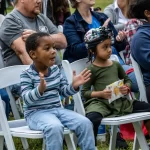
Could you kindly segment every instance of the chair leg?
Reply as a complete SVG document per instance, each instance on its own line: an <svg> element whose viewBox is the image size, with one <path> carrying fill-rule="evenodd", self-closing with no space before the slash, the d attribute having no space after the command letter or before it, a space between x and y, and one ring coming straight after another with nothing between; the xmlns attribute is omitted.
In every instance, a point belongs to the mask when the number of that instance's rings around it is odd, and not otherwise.
<svg viewBox="0 0 150 150"><path fill-rule="evenodd" d="M118 126L111 126L111 127L110 139L109 150L115 150L116 144L116 140L117 130Z"/></svg>
<svg viewBox="0 0 150 150"><path fill-rule="evenodd" d="M76 148L73 138L72 134L66 134L64 135L65 139L68 149L69 150L76 150Z"/></svg>
<svg viewBox="0 0 150 150"><path fill-rule="evenodd" d="M11 92L10 91L9 87L7 87L6 90L8 94L10 99L10 103L13 113L15 119L20 119L20 115L17 109L17 108L14 97L13 96ZM29 148L27 140L25 138L21 138L22 143L23 147L24 150L27 150Z"/></svg>
<svg viewBox="0 0 150 150"><path fill-rule="evenodd" d="M28 150L29 149L29 145L28 144L27 139L23 138L21 138L21 141L23 146L23 150Z"/></svg>
<svg viewBox="0 0 150 150"><path fill-rule="evenodd" d="M76 148L77 146L78 140L75 134L73 134L73 140L75 144Z"/></svg>
<svg viewBox="0 0 150 150"><path fill-rule="evenodd" d="M46 146L45 141L43 138L42 149L42 150L46 150Z"/></svg>
<svg viewBox="0 0 150 150"><path fill-rule="evenodd" d="M4 137L2 136L0 136L0 150L3 150L4 142Z"/></svg>
<svg viewBox="0 0 150 150"><path fill-rule="evenodd" d="M10 103L15 120L16 119L20 119L20 116L18 111L17 108L14 97L13 97L11 92L10 91L9 87L6 88L6 89L10 99Z"/></svg>
<svg viewBox="0 0 150 150"><path fill-rule="evenodd" d="M149 150L149 148L143 133L141 128L141 124L138 122L134 122L136 123L133 123L134 128L136 133L139 144L142 150Z"/></svg>
<svg viewBox="0 0 150 150"><path fill-rule="evenodd" d="M133 150L138 150L139 148L139 143L135 132L133 147Z"/></svg>

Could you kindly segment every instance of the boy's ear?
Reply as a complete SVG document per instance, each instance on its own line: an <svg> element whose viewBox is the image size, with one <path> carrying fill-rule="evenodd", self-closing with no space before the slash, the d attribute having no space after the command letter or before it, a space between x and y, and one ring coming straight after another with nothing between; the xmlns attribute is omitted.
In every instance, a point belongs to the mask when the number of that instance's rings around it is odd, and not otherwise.
<svg viewBox="0 0 150 150"><path fill-rule="evenodd" d="M29 53L29 55L32 59L36 59L36 56L35 51L31 50Z"/></svg>
<svg viewBox="0 0 150 150"><path fill-rule="evenodd" d="M150 11L149 10L145 10L144 13L144 15L147 17L145 18L150 18Z"/></svg>

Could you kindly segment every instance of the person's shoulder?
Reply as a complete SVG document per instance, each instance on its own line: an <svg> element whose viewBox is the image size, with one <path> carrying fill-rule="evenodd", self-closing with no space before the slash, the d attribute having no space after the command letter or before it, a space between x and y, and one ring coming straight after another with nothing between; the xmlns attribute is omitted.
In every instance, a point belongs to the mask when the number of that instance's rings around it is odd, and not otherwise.
<svg viewBox="0 0 150 150"><path fill-rule="evenodd" d="M75 22L75 14L73 13L72 15L67 18L65 22Z"/></svg>
<svg viewBox="0 0 150 150"><path fill-rule="evenodd" d="M122 65L117 61L112 60L113 66L121 67L120 66Z"/></svg>
<svg viewBox="0 0 150 150"><path fill-rule="evenodd" d="M21 77L26 77L32 75L30 74L34 74L33 73L32 65L25 65L25 67L26 68L22 69Z"/></svg>
<svg viewBox="0 0 150 150"><path fill-rule="evenodd" d="M58 65L54 65L50 67L51 71L51 75L53 73L57 73L55 74L59 73L60 69L59 69Z"/></svg>
<svg viewBox="0 0 150 150"><path fill-rule="evenodd" d="M105 7L104 12L107 10L114 10L114 6L115 8L114 3L111 4L109 4L109 5Z"/></svg>

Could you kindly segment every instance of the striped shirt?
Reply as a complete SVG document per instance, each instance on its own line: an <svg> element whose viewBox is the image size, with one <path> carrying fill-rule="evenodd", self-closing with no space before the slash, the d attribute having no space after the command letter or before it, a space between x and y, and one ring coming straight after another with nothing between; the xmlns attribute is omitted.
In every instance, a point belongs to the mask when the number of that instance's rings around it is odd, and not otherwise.
<svg viewBox="0 0 150 150"><path fill-rule="evenodd" d="M20 77L21 79L21 84L22 96L24 103L23 107L24 109L24 110L43 109L48 109L61 106L60 101L60 95L64 96L62 97L67 97L76 93L77 91L74 90L71 84L70 86L65 78L64 78L59 69L56 65L54 65L48 69L48 75L46 76L44 76L44 78L46 82L46 89L42 96L39 92L38 87L40 83L40 79L39 74L34 65L32 64L30 67L23 71Z"/></svg>

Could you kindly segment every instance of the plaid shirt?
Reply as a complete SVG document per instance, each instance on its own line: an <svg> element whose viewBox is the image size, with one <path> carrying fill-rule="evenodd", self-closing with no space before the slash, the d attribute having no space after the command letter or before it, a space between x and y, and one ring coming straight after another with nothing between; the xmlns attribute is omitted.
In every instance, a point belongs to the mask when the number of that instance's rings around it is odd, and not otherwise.
<svg viewBox="0 0 150 150"><path fill-rule="evenodd" d="M131 65L130 54L131 53L130 46L133 36L136 32L137 28L141 25L143 25L143 20L134 19L130 19L132 20L129 20L125 27L125 29L124 29L126 33L126 39L127 37L126 41L127 41L126 47L124 53L125 62L127 65Z"/></svg>

